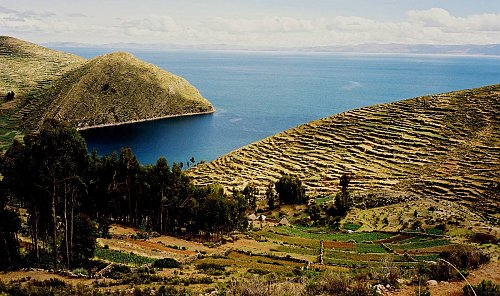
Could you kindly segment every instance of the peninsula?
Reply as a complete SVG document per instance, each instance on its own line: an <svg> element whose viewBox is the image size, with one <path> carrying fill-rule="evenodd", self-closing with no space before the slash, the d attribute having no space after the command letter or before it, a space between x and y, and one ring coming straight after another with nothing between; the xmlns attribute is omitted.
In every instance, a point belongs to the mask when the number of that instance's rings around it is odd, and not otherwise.
<svg viewBox="0 0 500 296"><path fill-rule="evenodd" d="M5 146L16 136L22 134L26 131L38 129L45 119L56 119L70 122L76 128L83 129L188 115L213 113L215 110L211 103L200 94L198 90L186 80L149 63L144 62L125 52L116 52L96 57L89 60L70 54L53 50L11 37L1 36L0 41L0 63L6 68L0 72L0 95L2 99L2 108L0 133L4 135Z"/></svg>

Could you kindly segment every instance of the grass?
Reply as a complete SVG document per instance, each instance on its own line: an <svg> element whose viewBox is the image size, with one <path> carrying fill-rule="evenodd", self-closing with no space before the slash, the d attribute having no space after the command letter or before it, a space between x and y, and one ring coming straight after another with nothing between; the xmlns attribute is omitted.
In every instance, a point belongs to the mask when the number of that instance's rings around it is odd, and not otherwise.
<svg viewBox="0 0 500 296"><path fill-rule="evenodd" d="M131 253L126 253L115 250L107 249L99 247L95 249L94 256L100 259L116 263L127 265L140 266L145 264L149 264L153 263L156 259L141 256Z"/></svg>
<svg viewBox="0 0 500 296"><path fill-rule="evenodd" d="M326 195L328 196L321 197L317 197L315 200L316 204L321 205L325 203L334 199L334 196L332 195Z"/></svg>
<svg viewBox="0 0 500 296"><path fill-rule="evenodd" d="M446 239L429 239L431 240L412 242L411 243L397 244L391 245L390 247L397 250L410 250L415 249L432 248L432 247L448 245L450 244L450 241Z"/></svg>
<svg viewBox="0 0 500 296"><path fill-rule="evenodd" d="M379 240L388 238L392 236L391 234L380 232L353 233L315 233L295 228L285 227L275 227L277 233L282 234L304 238L318 240L341 241L348 241L352 240L356 242L371 241Z"/></svg>
<svg viewBox="0 0 500 296"><path fill-rule="evenodd" d="M291 254L310 255L319 255L319 245L317 249L313 249L304 247L300 247L282 246L277 247L279 248L272 249L280 252L282 252Z"/></svg>
<svg viewBox="0 0 500 296"><path fill-rule="evenodd" d="M379 244L367 244L359 243L361 244L356 244L356 252L361 253L387 253L389 252L385 249Z"/></svg>
<svg viewBox="0 0 500 296"><path fill-rule="evenodd" d="M349 230L355 231L359 229L360 227L361 229L361 225L353 223L344 223L343 226L344 229Z"/></svg>

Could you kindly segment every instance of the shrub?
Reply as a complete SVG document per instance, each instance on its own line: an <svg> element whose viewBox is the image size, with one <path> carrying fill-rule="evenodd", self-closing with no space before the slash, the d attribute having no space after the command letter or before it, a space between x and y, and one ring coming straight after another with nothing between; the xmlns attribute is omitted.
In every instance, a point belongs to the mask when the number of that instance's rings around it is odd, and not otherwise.
<svg viewBox="0 0 500 296"><path fill-rule="evenodd" d="M489 280L483 280L479 285L473 286L475 292L476 292L477 296L496 296L500 295L500 285L497 285L493 283ZM468 284L463 287L464 295L467 296L473 296L474 294Z"/></svg>
<svg viewBox="0 0 500 296"><path fill-rule="evenodd" d="M160 268L176 268L180 267L180 263L174 259L172 258L163 258L157 260L153 263L153 267Z"/></svg>
<svg viewBox="0 0 500 296"><path fill-rule="evenodd" d="M75 269L71 272L78 276L88 277L89 276L89 272L86 269L82 268L79 268Z"/></svg>
<svg viewBox="0 0 500 296"><path fill-rule="evenodd" d="M251 268L246 272L259 275L264 275L269 273L269 271L257 268Z"/></svg>
<svg viewBox="0 0 500 296"><path fill-rule="evenodd" d="M353 223L344 223L344 229L346 230L350 230L355 231L361 228L361 225Z"/></svg>
<svg viewBox="0 0 500 296"><path fill-rule="evenodd" d="M447 251L440 253L440 257L448 261L460 269L476 269L481 265L489 261L489 256L483 253L479 249L469 246L460 245L455 248L451 251Z"/></svg>

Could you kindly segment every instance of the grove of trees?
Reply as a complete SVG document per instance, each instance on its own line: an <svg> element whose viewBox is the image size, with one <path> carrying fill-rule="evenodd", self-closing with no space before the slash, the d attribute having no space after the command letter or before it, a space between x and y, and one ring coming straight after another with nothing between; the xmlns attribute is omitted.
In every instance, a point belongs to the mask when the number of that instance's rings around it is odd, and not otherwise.
<svg viewBox="0 0 500 296"><path fill-rule="evenodd" d="M16 204L27 210L27 230L31 239L29 254L36 262L50 254L53 268L63 265L68 268L82 265L93 256L96 235L106 235L110 223L118 223L150 230L163 234L192 234L209 236L247 228L246 212L248 201L244 195L227 196L218 184L204 187L194 186L188 176L183 173L180 165L175 163L170 167L165 158L160 158L155 165L141 165L130 148L124 148L119 152L101 157L94 152L88 156L85 142L78 132L67 124L54 121L46 121L40 132L26 135L23 144L16 141L0 159L0 171L2 175L0 203L0 251L8 253L0 264L4 268L13 267L19 258L19 250L16 236L20 228L19 215L8 205ZM248 189L247 196L253 198L254 190Z"/></svg>

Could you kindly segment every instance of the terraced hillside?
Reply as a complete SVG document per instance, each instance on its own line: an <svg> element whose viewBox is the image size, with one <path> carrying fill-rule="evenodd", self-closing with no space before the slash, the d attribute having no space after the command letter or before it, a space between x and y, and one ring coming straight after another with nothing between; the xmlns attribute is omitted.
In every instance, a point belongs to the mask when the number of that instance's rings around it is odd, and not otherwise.
<svg viewBox="0 0 500 296"><path fill-rule="evenodd" d="M84 58L71 54L48 49L38 45L7 36L0 36L0 65L1 69L0 80L0 96L10 91L14 91L18 96L26 96L38 90L42 90L54 80L70 70L81 65L85 62Z"/></svg>
<svg viewBox="0 0 500 296"><path fill-rule="evenodd" d="M262 195L266 185L277 180L283 172L298 175L305 183L308 196L327 195L340 191L338 178L345 173L351 173L354 177L350 185L354 193L364 195L378 195L384 197L436 197L459 202L499 217L500 201L500 84L481 88L421 97L349 111L305 124L239 149L212 162L197 166L189 171L197 184L219 182L227 188L242 187L251 182L258 186Z"/></svg>
<svg viewBox="0 0 500 296"><path fill-rule="evenodd" d="M155 66L141 61L126 53L113 53L89 60L70 54L52 50L24 41L12 37L0 36L0 100L2 104L0 110L0 150L5 151L15 137L21 137L24 131L38 128L44 119L51 118L69 121L79 128L86 128L104 125L150 120L165 117L214 112L213 106L187 81ZM6 100L6 94L12 91L16 94L13 100Z"/></svg>
<svg viewBox="0 0 500 296"><path fill-rule="evenodd" d="M55 82L42 97L37 104L41 107L32 108L33 112L29 116L29 125L33 126L41 122L46 118L54 118L71 122L75 127L82 128L104 125L147 120L170 116L213 112L214 110L210 102L201 96L197 89L184 79L161 69L151 64L138 60L130 54L122 52L118 52L97 57L88 61L82 66L72 70Z"/></svg>
<svg viewBox="0 0 500 296"><path fill-rule="evenodd" d="M0 36L0 102L2 103L0 109L0 149L5 150L15 137L21 137L23 128L21 119L29 114L31 110L30 103L35 100L50 87L51 83L56 80L70 70L80 66L85 62L85 59L74 55L48 49L34 44L14 38L5 36ZM16 94L13 100L5 101L4 99L7 93L12 91Z"/></svg>

